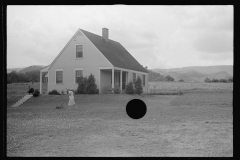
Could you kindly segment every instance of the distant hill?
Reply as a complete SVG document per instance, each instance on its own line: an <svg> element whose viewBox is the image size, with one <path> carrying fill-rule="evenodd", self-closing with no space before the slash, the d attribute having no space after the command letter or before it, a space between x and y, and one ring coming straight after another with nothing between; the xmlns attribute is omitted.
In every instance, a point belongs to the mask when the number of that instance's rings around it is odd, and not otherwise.
<svg viewBox="0 0 240 160"><path fill-rule="evenodd" d="M206 78L215 79L227 79L233 77L231 75L224 71L220 72L219 72L207 75Z"/></svg>
<svg viewBox="0 0 240 160"><path fill-rule="evenodd" d="M15 70L19 73L23 73L31 71L39 70L43 67L45 66L41 65L34 65L32 66L31 66L23 68L11 68L7 69L7 73L9 73L13 71L14 70Z"/></svg>
<svg viewBox="0 0 240 160"><path fill-rule="evenodd" d="M24 68L9 68L8 70L7 68L7 73L9 73L15 70L17 72L22 69Z"/></svg>
<svg viewBox="0 0 240 160"><path fill-rule="evenodd" d="M233 77L233 65L223 65L219 66L201 66L185 67L181 68L165 69L152 69L150 70L158 73L164 76L169 75L175 79L175 80L179 80L182 79L187 82L202 82L206 79L204 78L217 79L226 79L232 77Z"/></svg>
<svg viewBox="0 0 240 160"><path fill-rule="evenodd" d="M165 79L163 75L160 74L147 69L149 76L149 81L164 81L164 79Z"/></svg>
<svg viewBox="0 0 240 160"><path fill-rule="evenodd" d="M30 71L34 71L39 70L44 66L40 66L34 65L35 66L30 66L23 69L17 72L20 73L25 73Z"/></svg>
<svg viewBox="0 0 240 160"><path fill-rule="evenodd" d="M192 71L200 72L202 73L209 74L218 72L225 71L229 74L233 76L233 65L219 65L217 66L197 66L185 67L179 68L163 69L158 69L160 68L154 69L149 69L151 70L158 73L163 74L165 74L169 72L175 72L182 73Z"/></svg>

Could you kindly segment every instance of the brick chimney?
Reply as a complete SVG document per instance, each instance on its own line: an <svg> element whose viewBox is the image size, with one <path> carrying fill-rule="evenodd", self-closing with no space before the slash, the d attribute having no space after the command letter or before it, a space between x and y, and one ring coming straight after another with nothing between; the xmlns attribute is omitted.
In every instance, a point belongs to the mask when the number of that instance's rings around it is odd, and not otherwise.
<svg viewBox="0 0 240 160"><path fill-rule="evenodd" d="M109 38L108 29L106 28L102 28L102 37L107 43L108 41L108 36Z"/></svg>

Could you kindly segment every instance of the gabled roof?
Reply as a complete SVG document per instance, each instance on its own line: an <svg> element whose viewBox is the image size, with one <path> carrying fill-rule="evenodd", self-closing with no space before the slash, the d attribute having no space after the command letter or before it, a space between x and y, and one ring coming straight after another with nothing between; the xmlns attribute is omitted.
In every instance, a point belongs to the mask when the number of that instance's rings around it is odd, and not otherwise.
<svg viewBox="0 0 240 160"><path fill-rule="evenodd" d="M143 72L148 73L136 59L123 47L120 43L109 39L108 42L104 42L106 41L100 36L84 30L80 29L87 37L97 48L112 64L115 68L116 67L133 70Z"/></svg>

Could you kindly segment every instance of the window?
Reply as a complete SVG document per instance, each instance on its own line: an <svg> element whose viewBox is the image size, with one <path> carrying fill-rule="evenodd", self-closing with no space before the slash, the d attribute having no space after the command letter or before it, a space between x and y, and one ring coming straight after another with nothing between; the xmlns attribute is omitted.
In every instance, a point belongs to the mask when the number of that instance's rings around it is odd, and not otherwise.
<svg viewBox="0 0 240 160"><path fill-rule="evenodd" d="M76 58L82 58L83 56L83 45L76 45Z"/></svg>
<svg viewBox="0 0 240 160"><path fill-rule="evenodd" d="M143 73L143 86L145 86L145 75Z"/></svg>
<svg viewBox="0 0 240 160"><path fill-rule="evenodd" d="M136 79L136 73L133 73L133 83L135 83Z"/></svg>
<svg viewBox="0 0 240 160"><path fill-rule="evenodd" d="M82 69L76 69L75 72L75 83L78 83L78 79L82 76L83 76L83 74Z"/></svg>
<svg viewBox="0 0 240 160"><path fill-rule="evenodd" d="M48 77L44 77L44 83L48 83Z"/></svg>
<svg viewBox="0 0 240 160"><path fill-rule="evenodd" d="M56 83L59 84L63 83L63 71L56 71Z"/></svg>

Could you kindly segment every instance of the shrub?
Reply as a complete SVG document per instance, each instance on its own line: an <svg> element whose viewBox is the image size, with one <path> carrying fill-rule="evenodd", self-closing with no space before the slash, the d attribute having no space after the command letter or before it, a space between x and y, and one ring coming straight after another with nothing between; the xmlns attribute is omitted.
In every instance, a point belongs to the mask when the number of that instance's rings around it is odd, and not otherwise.
<svg viewBox="0 0 240 160"><path fill-rule="evenodd" d="M94 75L90 74L91 75L87 78L88 77L80 77L78 80L78 87L76 93L79 94L98 94L99 92L97 88L97 86L95 82L96 81L94 77Z"/></svg>
<svg viewBox="0 0 240 160"><path fill-rule="evenodd" d="M37 88L33 93L34 98L35 97L38 97L40 93Z"/></svg>
<svg viewBox="0 0 240 160"><path fill-rule="evenodd" d="M206 83L210 83L212 81L208 78L206 78L205 81Z"/></svg>
<svg viewBox="0 0 240 160"><path fill-rule="evenodd" d="M51 91L47 94L52 95L61 95L58 91L54 89L54 90Z"/></svg>
<svg viewBox="0 0 240 160"><path fill-rule="evenodd" d="M178 82L185 82L183 81L185 80L182 79L178 80Z"/></svg>
<svg viewBox="0 0 240 160"><path fill-rule="evenodd" d="M212 82L219 82L219 80L217 79L212 79Z"/></svg>
<svg viewBox="0 0 240 160"><path fill-rule="evenodd" d="M120 88L118 84L115 84L114 88L113 92L114 90L114 94L120 94Z"/></svg>
<svg viewBox="0 0 240 160"><path fill-rule="evenodd" d="M135 83L135 91L134 89L135 94L138 94L139 95L143 92L142 81L140 77L138 77Z"/></svg>
<svg viewBox="0 0 240 160"><path fill-rule="evenodd" d="M165 81L174 81L174 78L169 75L165 76Z"/></svg>
<svg viewBox="0 0 240 160"><path fill-rule="evenodd" d="M96 81L94 77L94 75L90 74L90 75L87 80L87 83L85 89L85 93L90 94L96 94L97 92L97 86L95 82Z"/></svg>
<svg viewBox="0 0 240 160"><path fill-rule="evenodd" d="M126 85L125 93L130 94L134 94L134 89L133 84L134 83L130 82Z"/></svg>
<svg viewBox="0 0 240 160"><path fill-rule="evenodd" d="M220 79L219 82L228 83L230 82L229 79Z"/></svg>
<svg viewBox="0 0 240 160"><path fill-rule="evenodd" d="M76 91L76 94L85 94L86 93L85 90L87 84L87 80L88 78L87 77L83 77L81 76L78 80L78 87Z"/></svg>
<svg viewBox="0 0 240 160"><path fill-rule="evenodd" d="M64 95L65 93L65 91L63 90L61 90L61 94Z"/></svg>
<svg viewBox="0 0 240 160"><path fill-rule="evenodd" d="M34 89L32 88L31 87L28 91L29 95L30 94L34 93Z"/></svg>

